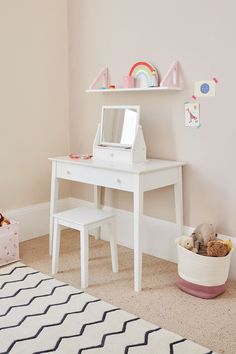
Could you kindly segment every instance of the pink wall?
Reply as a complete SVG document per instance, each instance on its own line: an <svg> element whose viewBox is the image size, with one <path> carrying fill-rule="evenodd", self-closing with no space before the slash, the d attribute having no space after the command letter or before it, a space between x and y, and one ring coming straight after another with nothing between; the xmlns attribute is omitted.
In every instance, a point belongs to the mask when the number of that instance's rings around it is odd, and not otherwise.
<svg viewBox="0 0 236 354"><path fill-rule="evenodd" d="M93 0L70 0L69 5L69 52L70 74L70 123L71 147L74 152L91 152L93 140L100 117L101 105L106 104L141 104L142 124L149 157L183 160L188 164L184 170L184 225L194 226L202 222L211 222L215 224L219 233L236 235L235 207L236 203L235 182L236 172L234 152L236 148L235 130L236 126L233 105L235 99L234 76L234 67L236 60L235 40L234 35L236 31L235 16L236 4L232 1L226 3L210 0L206 1L200 0L195 3L185 0L179 2L155 0L144 2L133 0L127 1ZM147 60L157 64L162 76L174 60L180 60L184 82L184 90L179 93L127 93L108 95L84 93L86 89L103 66L109 66L113 83L121 84L123 74L127 74L132 64L140 59ZM198 129L188 128L184 126L184 102L191 100L195 80L212 79L213 75L219 78L216 98L200 98L202 127ZM145 214L174 221L173 188L165 189L148 193L145 197ZM130 209L132 205L132 198L129 194L115 191L106 193L107 202L119 207ZM76 196L92 199L92 188L80 186L73 189Z"/></svg>
<svg viewBox="0 0 236 354"><path fill-rule="evenodd" d="M6 0L0 0L0 44L1 51L0 58L0 124L1 128L0 147L0 191L1 201L0 206L3 210L19 208L38 203L48 201L50 197L50 185L51 165L48 160L48 156L62 155L68 152L69 142L68 119L68 48L67 15L67 0L52 0L48 1L36 0L24 0L20 1ZM65 195L70 191L68 186L64 191Z"/></svg>

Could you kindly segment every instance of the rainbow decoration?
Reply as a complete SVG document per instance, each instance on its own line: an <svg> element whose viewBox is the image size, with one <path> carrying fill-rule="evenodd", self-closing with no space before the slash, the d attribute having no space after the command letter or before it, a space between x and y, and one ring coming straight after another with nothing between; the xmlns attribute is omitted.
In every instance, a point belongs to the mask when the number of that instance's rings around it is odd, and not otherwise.
<svg viewBox="0 0 236 354"><path fill-rule="evenodd" d="M135 81L135 87L153 87L158 86L158 76L157 69L151 64L147 62L141 61L135 63L130 70L129 75L130 76L134 77Z"/></svg>

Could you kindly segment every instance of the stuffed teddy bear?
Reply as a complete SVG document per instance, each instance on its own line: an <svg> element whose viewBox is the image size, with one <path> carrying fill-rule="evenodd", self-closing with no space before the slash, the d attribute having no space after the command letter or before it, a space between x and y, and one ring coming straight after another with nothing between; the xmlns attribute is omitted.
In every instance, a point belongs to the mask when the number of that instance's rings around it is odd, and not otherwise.
<svg viewBox="0 0 236 354"><path fill-rule="evenodd" d="M175 239L175 243L187 249L196 253L197 251L194 247L194 241L193 237L189 236L188 236L182 235L184 236L181 236Z"/></svg>
<svg viewBox="0 0 236 354"><path fill-rule="evenodd" d="M227 241L219 240L212 240L214 241L209 241L207 247L207 256L216 257L223 257L227 255L231 250L232 248L232 244L231 240Z"/></svg>
<svg viewBox="0 0 236 354"><path fill-rule="evenodd" d="M10 221L6 218L3 216L4 215L0 213L0 227L6 225L10 224Z"/></svg>
<svg viewBox="0 0 236 354"><path fill-rule="evenodd" d="M203 223L199 225L198 225L192 234L192 235L194 242L194 248L197 249L197 253L198 252L200 248L206 248L208 244L208 242L216 239L217 235L214 228L212 224Z"/></svg>

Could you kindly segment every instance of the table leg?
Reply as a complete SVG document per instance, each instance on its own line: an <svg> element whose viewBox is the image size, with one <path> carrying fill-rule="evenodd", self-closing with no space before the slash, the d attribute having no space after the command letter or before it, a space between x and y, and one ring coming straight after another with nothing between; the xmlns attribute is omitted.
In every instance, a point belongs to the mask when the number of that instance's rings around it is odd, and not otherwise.
<svg viewBox="0 0 236 354"><path fill-rule="evenodd" d="M182 182L182 167L178 167L178 182L174 185L175 203L176 218L177 230L177 235L180 236L183 232L183 201Z"/></svg>
<svg viewBox="0 0 236 354"><path fill-rule="evenodd" d="M96 186L95 184L94 189L94 204L96 208L100 209L101 207L101 186ZM95 229L95 239L100 239L101 235L101 227L99 227Z"/></svg>
<svg viewBox="0 0 236 354"><path fill-rule="evenodd" d="M134 218L134 290L137 292L141 290L142 288L142 239L143 217L143 191L141 187L141 185L140 178L137 183L137 186L134 193L134 204L133 208Z"/></svg>
<svg viewBox="0 0 236 354"><path fill-rule="evenodd" d="M56 177L56 161L53 161L52 164L51 184L51 192L50 211L50 217L49 236L49 255L53 254L52 253L52 248L53 228L53 214L57 211L58 191L58 180Z"/></svg>
<svg viewBox="0 0 236 354"><path fill-rule="evenodd" d="M82 228L80 231L80 247L81 267L81 287L82 289L86 289L88 286L88 257L89 259L88 250L88 232L87 228Z"/></svg>

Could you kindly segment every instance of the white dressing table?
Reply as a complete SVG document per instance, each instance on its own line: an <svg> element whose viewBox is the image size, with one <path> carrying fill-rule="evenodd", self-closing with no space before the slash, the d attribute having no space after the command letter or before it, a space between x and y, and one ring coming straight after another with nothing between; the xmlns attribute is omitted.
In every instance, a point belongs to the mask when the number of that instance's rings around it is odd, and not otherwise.
<svg viewBox="0 0 236 354"><path fill-rule="evenodd" d="M89 160L76 160L69 157L56 157L50 159L52 163L51 192L50 219L50 245L52 239L53 215L57 210L59 179L63 179L91 184L95 186L95 204L99 208L100 196L100 186L105 187L132 192L134 196L133 198L134 246L134 287L135 291L140 291L142 287L142 228L143 206L143 196L144 192L171 185L174 185L176 216L176 222L178 226L178 235L182 235L183 215L182 182L182 170L183 162L163 160L150 159L140 163L127 164L109 161L91 159Z"/></svg>

